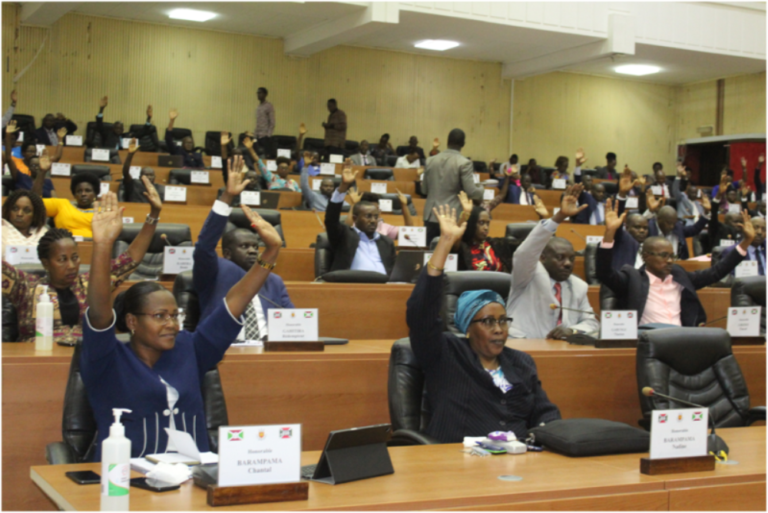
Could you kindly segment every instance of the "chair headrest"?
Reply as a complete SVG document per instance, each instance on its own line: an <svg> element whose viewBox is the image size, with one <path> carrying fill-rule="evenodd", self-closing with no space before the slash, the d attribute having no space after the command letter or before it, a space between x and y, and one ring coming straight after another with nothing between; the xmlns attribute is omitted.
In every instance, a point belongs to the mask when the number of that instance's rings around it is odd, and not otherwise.
<svg viewBox="0 0 768 513"><path fill-rule="evenodd" d="M647 358L655 358L685 375L696 375L713 366L717 361L732 354L730 335L724 330L720 328L697 328L675 328L651 330L646 330L641 333L638 340L638 355L643 355Z"/></svg>
<svg viewBox="0 0 768 513"><path fill-rule="evenodd" d="M75 164L71 168L72 175L83 173L90 173L97 176L100 180L105 181L111 181L111 172L109 167L104 165Z"/></svg>
<svg viewBox="0 0 768 513"><path fill-rule="evenodd" d="M380 284L387 283L388 279L387 275L376 272L355 270L339 270L326 273L322 275L322 279L327 282L336 283L371 283Z"/></svg>
<svg viewBox="0 0 768 513"><path fill-rule="evenodd" d="M197 292L194 290L193 277L193 270L188 270L180 273L176 275L173 286L173 293L174 297L178 297L180 293L187 292Z"/></svg>
<svg viewBox="0 0 768 513"><path fill-rule="evenodd" d="M508 237L513 237L519 241L523 241L530 233L536 225L536 223L509 223L506 227L506 231L505 235Z"/></svg>
<svg viewBox="0 0 768 513"><path fill-rule="evenodd" d="M239 228L244 228L251 229L251 224L241 208L233 208L228 220L230 222ZM266 209L252 209L273 226L277 226L281 224L281 215L279 211Z"/></svg>
<svg viewBox="0 0 768 513"><path fill-rule="evenodd" d="M736 279L733 286L733 290L750 296L755 303L765 308L766 306L766 280L765 276L753 276Z"/></svg>
<svg viewBox="0 0 768 513"><path fill-rule="evenodd" d="M448 295L460 296L465 291L489 289L495 291L506 300L508 296L510 288L510 275L505 273L498 273L479 271L463 271L459 272L445 272L445 294Z"/></svg>
<svg viewBox="0 0 768 513"><path fill-rule="evenodd" d="M192 240L190 227L186 224L172 223L159 223L149 247L146 253L162 253L166 245L176 246L186 242L191 242ZM133 241L138 235L144 225L143 223L132 223L123 225L123 229L117 240L129 243ZM167 242L161 237L165 233Z"/></svg>

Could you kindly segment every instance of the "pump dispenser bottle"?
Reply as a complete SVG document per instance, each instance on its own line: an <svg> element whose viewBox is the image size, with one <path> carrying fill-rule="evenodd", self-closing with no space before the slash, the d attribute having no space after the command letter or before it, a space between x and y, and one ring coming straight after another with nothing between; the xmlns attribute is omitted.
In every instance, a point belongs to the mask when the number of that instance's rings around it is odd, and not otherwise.
<svg viewBox="0 0 768 513"><path fill-rule="evenodd" d="M101 459L102 463L101 482L101 511L129 511L130 468L131 442L125 435L124 427L120 422L120 417L123 412L131 413L131 410L117 408L113 408L115 422L111 425L109 436L102 443Z"/></svg>

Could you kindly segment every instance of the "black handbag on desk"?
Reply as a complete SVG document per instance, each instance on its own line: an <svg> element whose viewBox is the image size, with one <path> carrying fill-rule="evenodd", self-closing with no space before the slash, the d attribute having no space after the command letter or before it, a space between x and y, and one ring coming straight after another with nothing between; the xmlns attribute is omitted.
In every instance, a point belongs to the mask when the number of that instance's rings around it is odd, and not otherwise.
<svg viewBox="0 0 768 513"><path fill-rule="evenodd" d="M599 419L567 419L550 422L543 426L529 429L530 443L573 457L648 452L650 444L650 433L623 423Z"/></svg>

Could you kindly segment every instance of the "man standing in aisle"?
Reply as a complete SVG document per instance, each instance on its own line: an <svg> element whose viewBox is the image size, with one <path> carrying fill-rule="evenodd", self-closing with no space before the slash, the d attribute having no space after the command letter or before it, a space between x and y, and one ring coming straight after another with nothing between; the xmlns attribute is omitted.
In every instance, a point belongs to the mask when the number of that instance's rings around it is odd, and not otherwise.
<svg viewBox="0 0 768 513"><path fill-rule="evenodd" d="M337 108L337 103L335 99L329 99L327 103L327 108L330 113L327 122L323 122L322 125L325 130L324 146L328 160L330 160L330 154L343 154L344 146L346 141L347 119L345 112Z"/></svg>
<svg viewBox="0 0 768 513"><path fill-rule="evenodd" d="M257 97L260 103L256 110L256 124L255 133L258 148L267 155L265 156L270 159L275 157L272 141L272 137L276 124L275 111L273 105L266 100L269 91L263 87L259 87L257 91Z"/></svg>
<svg viewBox="0 0 768 513"><path fill-rule="evenodd" d="M475 185L473 177L473 166L472 161L461 155L461 150L465 144L465 133L460 129L453 129L449 134L447 143L448 149L428 159L422 178L421 189L427 198L424 210L424 221L427 232L427 245L435 237L440 235L439 221L433 212L433 208L444 204L460 212L461 206L458 197L459 192L464 191L471 200L482 201L484 188ZM470 214L466 213L465 219Z"/></svg>

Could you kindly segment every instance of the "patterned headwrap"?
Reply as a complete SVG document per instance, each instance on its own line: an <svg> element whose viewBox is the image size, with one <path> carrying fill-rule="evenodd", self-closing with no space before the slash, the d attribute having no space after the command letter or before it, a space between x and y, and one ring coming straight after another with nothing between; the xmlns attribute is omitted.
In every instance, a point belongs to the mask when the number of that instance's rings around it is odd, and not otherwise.
<svg viewBox="0 0 768 513"><path fill-rule="evenodd" d="M491 290L486 289L484 290L464 291L459 298L454 319L455 324L459 331L463 334L467 332L470 323L479 310L491 303L498 303L505 307L504 299L497 293Z"/></svg>

